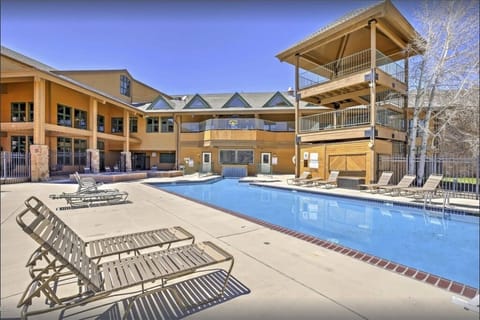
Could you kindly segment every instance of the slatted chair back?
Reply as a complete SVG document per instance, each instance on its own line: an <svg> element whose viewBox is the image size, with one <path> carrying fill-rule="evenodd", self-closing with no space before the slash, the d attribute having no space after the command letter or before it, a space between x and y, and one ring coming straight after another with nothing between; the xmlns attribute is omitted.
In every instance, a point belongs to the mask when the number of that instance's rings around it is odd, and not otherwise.
<svg viewBox="0 0 480 320"><path fill-rule="evenodd" d="M435 190L439 185L443 177L443 175L437 175L433 174L431 175L430 175L425 183L422 188L422 189L427 190Z"/></svg>
<svg viewBox="0 0 480 320"><path fill-rule="evenodd" d="M101 291L101 278L98 267L87 255L84 241L78 235L53 213L52 213L48 207L35 197L32 196L25 201L26 208L17 217L17 222L24 231L28 234L63 265L76 275L88 288L96 292Z"/></svg>
<svg viewBox="0 0 480 320"><path fill-rule="evenodd" d="M339 171L333 170L335 171L331 171L329 176L326 181L329 183L334 182L336 182L338 178L339 174Z"/></svg>
<svg viewBox="0 0 480 320"><path fill-rule="evenodd" d="M377 185L382 185L380 186L388 185L392 176L393 176L393 172L391 171L383 171L379 179L378 180Z"/></svg>
<svg viewBox="0 0 480 320"><path fill-rule="evenodd" d="M398 188L405 188L409 187L416 178L416 176L414 175L405 175L396 186Z"/></svg>

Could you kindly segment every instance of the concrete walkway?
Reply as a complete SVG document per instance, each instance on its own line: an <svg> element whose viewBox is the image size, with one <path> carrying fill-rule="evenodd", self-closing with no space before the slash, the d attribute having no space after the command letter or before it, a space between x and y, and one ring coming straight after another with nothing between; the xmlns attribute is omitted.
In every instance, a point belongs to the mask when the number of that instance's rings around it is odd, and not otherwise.
<svg viewBox="0 0 480 320"><path fill-rule="evenodd" d="M226 301L187 316L188 319L478 319L478 313L467 311L452 302L452 293L433 286L366 263L208 207L172 195L135 181L107 185L128 192L131 203L120 205L57 211L55 212L85 240L176 225L182 226L194 234L197 241L209 240L219 245L236 257L232 275L247 290ZM1 319L19 317L19 311L16 306L22 292L30 280L25 263L36 246L35 242L16 225L15 216L23 207L23 202L28 196L36 195L52 209L65 205L64 201L48 199L48 194L75 191L77 185L69 184L35 183L1 185ZM59 311L31 318L38 319L66 318L75 319L95 316L104 319L115 319L111 314L112 306L128 296L115 297L86 306L73 309L62 315ZM168 181L176 178L152 178L144 181ZM274 184L285 185L285 176ZM353 192L332 189L326 192Z"/></svg>

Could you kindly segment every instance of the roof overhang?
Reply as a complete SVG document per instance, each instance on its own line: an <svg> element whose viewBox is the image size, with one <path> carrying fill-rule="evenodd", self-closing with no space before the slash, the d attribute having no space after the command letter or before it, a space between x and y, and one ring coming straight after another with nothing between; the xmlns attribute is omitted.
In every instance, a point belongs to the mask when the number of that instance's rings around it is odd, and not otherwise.
<svg viewBox="0 0 480 320"><path fill-rule="evenodd" d="M420 54L421 50L415 46L413 40L420 38L417 32L406 19L391 2L387 0L370 7L356 11L319 30L298 43L276 55L279 60L295 65L296 55L300 55L299 67L307 70L370 48L370 22L375 20L377 29L376 45L378 50L396 61L405 57Z"/></svg>

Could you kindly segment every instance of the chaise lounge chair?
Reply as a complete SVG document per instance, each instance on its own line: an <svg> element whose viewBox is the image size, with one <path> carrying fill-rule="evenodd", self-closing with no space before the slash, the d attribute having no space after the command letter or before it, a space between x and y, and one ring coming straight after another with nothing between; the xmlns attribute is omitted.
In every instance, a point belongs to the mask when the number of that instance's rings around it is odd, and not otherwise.
<svg viewBox="0 0 480 320"><path fill-rule="evenodd" d="M156 247L165 247L169 248L172 244L184 241L190 241L194 243L195 239L193 235L180 226L175 226L170 228L164 228L158 229L103 238L90 241L82 241L85 245L88 257L92 259L99 259L95 262L99 263L101 258L109 256L116 255L120 258L121 254L132 252L136 254L140 254L140 250ZM51 225L61 224L66 225L61 219L40 200L33 196L24 201L27 208L42 215L48 220ZM38 261L45 258L47 262L49 258L45 256L46 252L40 246L31 256L27 264L33 266ZM38 233L47 232L53 233L52 229L47 230L45 225L38 225L33 231Z"/></svg>
<svg viewBox="0 0 480 320"><path fill-rule="evenodd" d="M297 178L295 178L287 179L287 183L291 185L301 185L305 183L310 180L311 180L312 176L310 172L306 171L305 171Z"/></svg>
<svg viewBox="0 0 480 320"><path fill-rule="evenodd" d="M326 188L336 187L339 174L339 171L334 170L332 171L331 171L329 176L326 180L320 179L312 179L311 182L313 186L323 186Z"/></svg>
<svg viewBox="0 0 480 320"><path fill-rule="evenodd" d="M81 238L65 224L58 221L54 224L37 210L35 206L27 205L26 209L19 213L16 219L19 226L47 252L53 259L43 270L39 271L28 285L21 297L17 307L22 308L21 317L25 320L28 316L45 313L55 310L64 310L106 298L112 294L125 289L140 286L145 296L145 284L156 281L160 281L160 286L147 288L147 294L152 294L161 290L170 289L174 298L180 300L180 293L176 291L174 287L166 285L165 281L174 282L182 277L207 268L229 262L227 277L218 292L210 292L211 301L222 296L228 282L234 262L234 257L213 243L208 241L143 254L97 264L87 255L85 244ZM30 307L37 298L43 296L46 300L48 307L29 311ZM68 285L77 287L79 293L72 295L67 295L59 293ZM78 281L63 281L65 275L73 276ZM126 309L127 313L135 299L130 304ZM46 230L53 230L53 232L43 232Z"/></svg>
<svg viewBox="0 0 480 320"><path fill-rule="evenodd" d="M124 203L126 202L128 196L127 192L116 189L101 189L98 187L103 185L103 183L97 183L93 177L82 177L76 172L74 176L78 183L78 188L76 192L68 193L54 194L48 195L52 199L65 199L69 207L74 208L89 207L95 205L108 205Z"/></svg>
<svg viewBox="0 0 480 320"><path fill-rule="evenodd" d="M84 192L99 191L98 187L102 186L104 182L98 182L92 177L81 177L79 173L75 172L73 175L78 184L78 187L77 192Z"/></svg>
<svg viewBox="0 0 480 320"><path fill-rule="evenodd" d="M392 176L393 176L393 172L389 171L383 171L381 175L377 182L378 183L368 184L360 184L359 187L362 188L362 187L367 189L364 191L371 191L369 192L377 191L380 186L386 186L388 185L390 181Z"/></svg>
<svg viewBox="0 0 480 320"><path fill-rule="evenodd" d="M400 193L404 192L408 195L411 195L415 197L418 195L425 196L430 196L430 199L431 198L438 188L443 177L443 175L441 175L431 174L426 181L422 187L408 187L400 189Z"/></svg>
<svg viewBox="0 0 480 320"><path fill-rule="evenodd" d="M413 182L416 178L416 176L414 175L405 175L400 181L397 185L395 185L379 186L377 189L386 193L390 193L390 195L399 195L401 189L409 187Z"/></svg>

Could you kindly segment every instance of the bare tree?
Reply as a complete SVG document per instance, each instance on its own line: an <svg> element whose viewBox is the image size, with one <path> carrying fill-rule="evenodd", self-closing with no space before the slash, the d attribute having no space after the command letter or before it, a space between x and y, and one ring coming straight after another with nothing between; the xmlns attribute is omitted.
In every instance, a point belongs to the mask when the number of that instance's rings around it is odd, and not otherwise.
<svg viewBox="0 0 480 320"><path fill-rule="evenodd" d="M478 93L479 71L479 4L477 0L440 1L436 0L425 0L417 16L420 36L415 41L415 45L423 51L422 55L417 56L411 60L410 82L413 86L415 95L412 124L409 137L409 174L415 174L415 157L420 158L416 173L419 180L423 180L426 156L429 152L434 151L435 141L448 126L452 119L458 118L458 114L471 107L471 102L465 104L466 98ZM417 135L422 139L418 149L416 141ZM434 121L439 124L435 131L432 130ZM434 143L428 144L429 140Z"/></svg>

